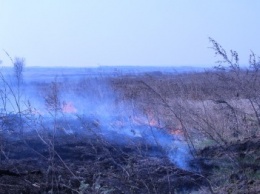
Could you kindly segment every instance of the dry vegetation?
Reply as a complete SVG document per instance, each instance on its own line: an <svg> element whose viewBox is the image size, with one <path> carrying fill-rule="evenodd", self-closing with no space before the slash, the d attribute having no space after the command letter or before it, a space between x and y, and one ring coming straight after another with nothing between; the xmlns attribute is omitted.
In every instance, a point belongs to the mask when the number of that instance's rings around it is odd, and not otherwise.
<svg viewBox="0 0 260 194"><path fill-rule="evenodd" d="M114 77L88 78L75 82L69 82L59 83L55 81L49 84L39 83L35 86L44 94L46 106L50 116L47 122L42 116L33 114L33 109L28 103L26 112L20 108L21 98L21 74L22 70L18 64L23 64L21 60L14 60L16 80L14 85L9 84L1 73L1 112L0 118L1 130L0 193L7 193L260 193L260 93L260 62L253 52L250 56L248 68L240 68L237 52L232 51L230 56L218 43L210 39L214 50L221 59L216 67L210 71L174 75L170 74L151 74L120 76ZM131 112L131 118L126 119L134 121L133 127L145 127L153 133L153 128L183 138L187 143L192 157L189 162L190 169L182 169L170 161L160 143L152 144L144 142L142 138L128 138L123 135L114 133L110 139L105 139L106 135L101 135L103 126L98 119L77 113L73 120L62 113L61 90L70 90L87 100L89 95L94 95L93 104L98 104L111 95L102 86L105 82L114 93L113 106L127 102L126 111ZM117 117L110 127L124 127L123 119ZM8 112L6 106L14 98L13 113ZM146 122L141 123L137 118L141 116L146 118ZM69 134L64 133L65 128L76 132ZM118 108L116 117L121 114ZM27 133L23 129L29 129Z"/></svg>

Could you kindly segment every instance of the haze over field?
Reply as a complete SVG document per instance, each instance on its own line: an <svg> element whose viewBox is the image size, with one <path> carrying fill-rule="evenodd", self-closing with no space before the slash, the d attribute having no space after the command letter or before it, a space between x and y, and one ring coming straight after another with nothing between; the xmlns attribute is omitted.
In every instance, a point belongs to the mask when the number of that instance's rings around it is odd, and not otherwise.
<svg viewBox="0 0 260 194"><path fill-rule="evenodd" d="M185 65L202 66L212 66L215 61L213 52L209 49L208 37L212 37L220 43L227 49L235 49L239 52L242 64L247 63L250 50L260 54L259 38L258 32L260 24L259 17L260 2L256 0L247 1L237 0L214 0L210 1L204 0L194 1L186 0L178 1L163 0L159 1L153 0L146 1L142 0L103 0L53 1L49 0L38 2L31 0L22 1L10 0L0 0L0 58L3 62L2 65L12 65L2 48L12 56L25 57L27 66L82 66L86 67L103 65L108 66L128 65L139 66L181 66Z"/></svg>
<svg viewBox="0 0 260 194"><path fill-rule="evenodd" d="M105 193L109 194L128 193L260 193L260 35L260 1L224 0L71 0L42 1L27 0L0 0L0 173L0 193Z"/></svg>

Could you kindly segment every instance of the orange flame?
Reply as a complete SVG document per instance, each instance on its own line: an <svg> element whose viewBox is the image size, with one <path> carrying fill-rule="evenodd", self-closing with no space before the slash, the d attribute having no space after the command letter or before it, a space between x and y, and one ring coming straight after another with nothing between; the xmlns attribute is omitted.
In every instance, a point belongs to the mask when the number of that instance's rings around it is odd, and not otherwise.
<svg viewBox="0 0 260 194"><path fill-rule="evenodd" d="M73 104L72 102L66 102L64 101L62 105L62 112L67 113L76 113L77 111L77 110Z"/></svg>
<svg viewBox="0 0 260 194"><path fill-rule="evenodd" d="M158 119L159 118L156 118L155 114L151 109L147 109L146 111L145 109L145 114L140 116L141 115L136 115L132 117L132 121L134 124L141 125L148 125L152 127L156 127L161 128L160 123Z"/></svg>
<svg viewBox="0 0 260 194"><path fill-rule="evenodd" d="M169 130L169 133L173 135L183 136L184 134L183 130L179 129L173 129Z"/></svg>

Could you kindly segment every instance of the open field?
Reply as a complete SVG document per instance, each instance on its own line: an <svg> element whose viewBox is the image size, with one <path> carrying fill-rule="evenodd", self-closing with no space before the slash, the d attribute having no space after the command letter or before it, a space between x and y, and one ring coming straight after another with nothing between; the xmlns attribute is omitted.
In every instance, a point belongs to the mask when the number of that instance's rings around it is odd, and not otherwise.
<svg viewBox="0 0 260 194"><path fill-rule="evenodd" d="M11 70L3 69L1 75L1 109L0 118L1 130L0 193L240 193L256 193L260 191L260 153L258 149L260 145L259 76L258 71L249 71L239 70L239 75L230 71L216 71L180 73L155 71L132 73L96 73L91 74L79 69L68 69L62 70L32 68L24 73L15 71L14 75Z"/></svg>

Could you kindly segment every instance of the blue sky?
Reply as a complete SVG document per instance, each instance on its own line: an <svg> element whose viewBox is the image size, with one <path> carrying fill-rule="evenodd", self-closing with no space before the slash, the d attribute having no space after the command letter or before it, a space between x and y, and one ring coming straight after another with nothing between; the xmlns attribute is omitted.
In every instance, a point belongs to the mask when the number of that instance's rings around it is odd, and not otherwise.
<svg viewBox="0 0 260 194"><path fill-rule="evenodd" d="M9 61L3 50L7 51L12 57L25 57L27 66L85 66L112 65L181 66L185 65L198 66L213 66L214 62L218 60L210 48L208 37L212 37L228 50L233 49L239 52L242 64L247 63L250 49L260 56L260 1L256 0L245 1L241 0L115 0L38 0L0 0L0 57L4 65L10 65Z"/></svg>

